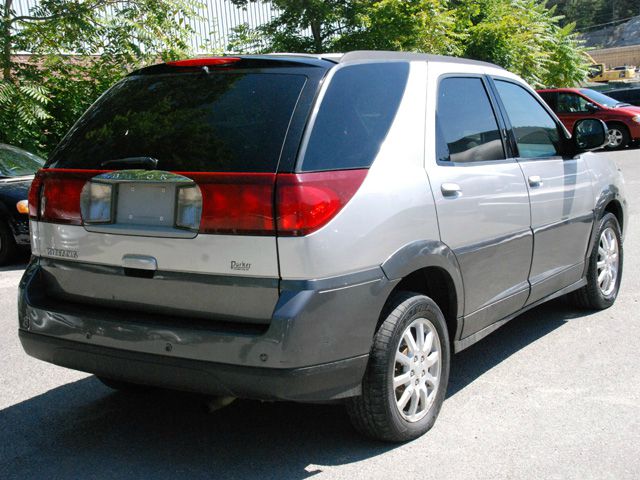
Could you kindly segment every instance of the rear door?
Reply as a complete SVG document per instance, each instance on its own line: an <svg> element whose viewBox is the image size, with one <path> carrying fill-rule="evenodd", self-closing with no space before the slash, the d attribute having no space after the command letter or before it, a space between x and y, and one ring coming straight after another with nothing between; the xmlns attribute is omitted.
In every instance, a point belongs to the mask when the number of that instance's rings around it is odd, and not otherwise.
<svg viewBox="0 0 640 480"><path fill-rule="evenodd" d="M494 79L494 84L514 136L515 148L518 153L518 161L526 178L531 204L531 223L534 233L534 249L530 275L531 295L527 303L532 303L577 281L581 278L593 220L593 196L590 174L583 157L563 158L561 154L560 138L562 134L560 127L552 116L532 93L521 85L506 79Z"/></svg>
<svg viewBox="0 0 640 480"><path fill-rule="evenodd" d="M263 60L258 67L242 59L238 63L203 66L158 66L127 78L112 88L82 117L52 155L42 176L40 213L34 233L52 294L72 301L205 318L267 324L278 297L278 263L273 205L275 178L280 164L293 164L300 133L323 69Z"/></svg>
<svg viewBox="0 0 640 480"><path fill-rule="evenodd" d="M530 226L529 200L523 175L517 161L506 154L501 128L488 92L488 85L482 76L448 76L440 77L437 88L436 123L436 163L427 167L435 201L442 241L454 251L462 271L465 299L463 337L468 336L513 313L523 306L529 294L528 276L533 242Z"/></svg>

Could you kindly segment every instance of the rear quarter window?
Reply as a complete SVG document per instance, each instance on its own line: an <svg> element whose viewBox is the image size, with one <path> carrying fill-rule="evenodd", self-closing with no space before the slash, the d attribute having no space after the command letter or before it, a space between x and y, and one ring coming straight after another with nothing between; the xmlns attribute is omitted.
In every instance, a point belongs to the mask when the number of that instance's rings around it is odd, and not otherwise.
<svg viewBox="0 0 640 480"><path fill-rule="evenodd" d="M302 163L302 171L315 171L344 169L367 168L372 164L392 124L403 96L409 72L409 64L405 62L392 62L381 64L362 64L345 67L336 71L323 98L309 136Z"/></svg>

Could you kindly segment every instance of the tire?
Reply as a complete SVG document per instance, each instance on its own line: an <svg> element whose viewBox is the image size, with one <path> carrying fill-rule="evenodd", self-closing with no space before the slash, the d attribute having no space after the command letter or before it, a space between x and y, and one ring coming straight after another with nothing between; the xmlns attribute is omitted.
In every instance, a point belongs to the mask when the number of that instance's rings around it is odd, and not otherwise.
<svg viewBox="0 0 640 480"><path fill-rule="evenodd" d="M608 150L617 150L625 148L630 142L631 138L627 127L621 124L616 123L612 123L607 125L608 131L609 143L604 147Z"/></svg>
<svg viewBox="0 0 640 480"><path fill-rule="evenodd" d="M587 309L600 310L610 307L616 300L620 286L623 267L623 249L619 224L616 217L610 213L606 213L600 220L596 235L596 242L588 260L587 285L576 291L571 296L576 306ZM599 276L607 269L614 274L611 283L606 283L606 276L599 282ZM611 242L615 240L614 248L607 248L607 242Z"/></svg>
<svg viewBox="0 0 640 480"><path fill-rule="evenodd" d="M402 442L417 438L433 427L445 397L449 375L450 357L450 347L447 326L443 315L435 302L426 296L410 292L399 292L390 298L383 313L384 320L375 336L362 386L362 395L348 400L347 411L356 430L373 439L392 442ZM411 348L407 342L405 334L409 333L418 347L418 327L424 330L424 350L402 358L402 362L396 361L396 353L411 354ZM394 388L394 379L408 379ZM433 346L427 348L430 334ZM411 415L414 402L416 406L415 415ZM416 391L417 397L407 391Z"/></svg>
<svg viewBox="0 0 640 480"><path fill-rule="evenodd" d="M136 394L148 392L154 388L152 387L128 382L119 380L112 379L100 376L95 376L99 381L109 388L125 393L134 393Z"/></svg>
<svg viewBox="0 0 640 480"><path fill-rule="evenodd" d="M0 220L0 265L4 265L11 261L15 256L17 252L17 248L14 237L8 224L2 220Z"/></svg>

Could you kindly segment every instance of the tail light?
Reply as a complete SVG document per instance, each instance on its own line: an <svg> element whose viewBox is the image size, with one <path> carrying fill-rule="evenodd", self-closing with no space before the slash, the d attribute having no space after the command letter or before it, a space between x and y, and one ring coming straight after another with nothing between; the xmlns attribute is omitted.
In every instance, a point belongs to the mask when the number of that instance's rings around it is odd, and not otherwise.
<svg viewBox="0 0 640 480"><path fill-rule="evenodd" d="M81 212L81 194L86 181L94 176L104 172L97 170L40 169L32 183L29 193L29 214L31 218L46 222L78 225L82 225Z"/></svg>
<svg viewBox="0 0 640 480"><path fill-rule="evenodd" d="M273 194L276 175L267 173L189 173L183 172L179 174L193 179L200 189L202 196L202 214L199 229L201 233L251 235L271 235L275 234L273 207Z"/></svg>
<svg viewBox="0 0 640 480"><path fill-rule="evenodd" d="M179 186L176 193L175 226L208 234L263 235L302 236L315 232L333 219L350 200L363 182L368 170L354 170L283 174L257 173L201 173L179 172L179 174L192 179L196 184ZM43 169L38 172L29 191L29 214L31 218L45 222L78 225L95 223L106 223L114 221L114 185L87 181L106 171L100 170Z"/></svg>
<svg viewBox="0 0 640 480"><path fill-rule="evenodd" d="M278 174L276 202L278 215L277 220L277 227L278 235L287 236L304 236L317 230L329 222L349 201L361 185L368 171L364 169L356 170L335 171L295 174Z"/></svg>

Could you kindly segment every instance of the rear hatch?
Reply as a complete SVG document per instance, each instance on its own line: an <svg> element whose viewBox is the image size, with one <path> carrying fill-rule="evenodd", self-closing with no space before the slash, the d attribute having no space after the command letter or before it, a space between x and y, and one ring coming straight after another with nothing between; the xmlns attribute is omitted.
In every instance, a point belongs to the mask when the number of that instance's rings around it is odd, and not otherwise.
<svg viewBox="0 0 640 480"><path fill-rule="evenodd" d="M276 173L292 171L301 135L319 82L331 63L319 60L254 57L250 58L224 58L162 64L134 73L110 89L85 114L62 141L35 180L30 201L34 249L40 256L47 294L75 303L208 319L268 325L278 297L279 274L274 205Z"/></svg>

